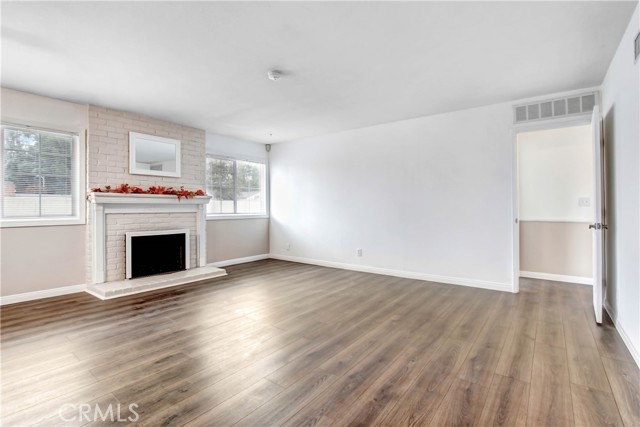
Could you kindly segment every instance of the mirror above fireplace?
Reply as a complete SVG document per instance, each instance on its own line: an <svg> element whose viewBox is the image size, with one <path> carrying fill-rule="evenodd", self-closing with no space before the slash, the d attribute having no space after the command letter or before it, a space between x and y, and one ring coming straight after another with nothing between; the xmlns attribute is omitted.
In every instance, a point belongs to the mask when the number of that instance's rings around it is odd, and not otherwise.
<svg viewBox="0 0 640 427"><path fill-rule="evenodd" d="M174 177L180 177L181 173L181 158L180 147L181 143L179 140L133 132L129 132L129 151L130 157L129 174Z"/></svg>

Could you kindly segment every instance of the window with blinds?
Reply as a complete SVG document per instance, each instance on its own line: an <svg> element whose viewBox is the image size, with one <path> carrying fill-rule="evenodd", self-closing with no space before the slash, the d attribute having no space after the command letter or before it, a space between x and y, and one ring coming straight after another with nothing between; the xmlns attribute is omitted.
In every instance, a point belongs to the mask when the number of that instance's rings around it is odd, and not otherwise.
<svg viewBox="0 0 640 427"><path fill-rule="evenodd" d="M38 219L45 218L58 219L71 218L77 216L78 169L76 151L78 147L78 139L76 135L60 132L8 125L2 125L3 146L2 151L2 170L3 184L1 189L0 218L4 220L19 219Z"/></svg>
<svg viewBox="0 0 640 427"><path fill-rule="evenodd" d="M213 197L207 206L207 214L214 215L232 215L236 214L255 215L266 215L267 198L266 183L266 164L233 159L207 157L207 182L206 187L207 193Z"/></svg>

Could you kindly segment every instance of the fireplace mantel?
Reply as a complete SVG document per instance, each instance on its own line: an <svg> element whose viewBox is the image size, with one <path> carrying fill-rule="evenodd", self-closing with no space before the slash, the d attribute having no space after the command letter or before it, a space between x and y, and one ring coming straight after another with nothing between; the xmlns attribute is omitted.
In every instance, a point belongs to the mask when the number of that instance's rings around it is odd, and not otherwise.
<svg viewBox="0 0 640 427"><path fill-rule="evenodd" d="M184 197L179 199L174 195L135 194L112 193L100 192L91 192L88 196L89 202L93 204L130 204L181 205L206 205L210 200L212 196L196 196L190 199Z"/></svg>
<svg viewBox="0 0 640 427"><path fill-rule="evenodd" d="M197 257L197 267L206 267L206 205L210 200L211 196L197 196L190 199L184 198L178 199L176 195L129 194L92 192L87 197L91 210L91 253L92 271L91 278L93 284L104 283L106 278L106 215L115 213L122 214L176 213L192 213L197 215L197 241L196 245Z"/></svg>

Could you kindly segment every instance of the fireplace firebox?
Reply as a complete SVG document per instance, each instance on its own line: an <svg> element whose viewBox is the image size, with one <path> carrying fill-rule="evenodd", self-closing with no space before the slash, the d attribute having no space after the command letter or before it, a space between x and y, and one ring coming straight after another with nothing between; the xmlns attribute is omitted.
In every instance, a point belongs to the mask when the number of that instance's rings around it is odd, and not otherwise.
<svg viewBox="0 0 640 427"><path fill-rule="evenodd" d="M130 232L126 233L126 278L129 279L179 271L189 269L189 229L173 230Z"/></svg>

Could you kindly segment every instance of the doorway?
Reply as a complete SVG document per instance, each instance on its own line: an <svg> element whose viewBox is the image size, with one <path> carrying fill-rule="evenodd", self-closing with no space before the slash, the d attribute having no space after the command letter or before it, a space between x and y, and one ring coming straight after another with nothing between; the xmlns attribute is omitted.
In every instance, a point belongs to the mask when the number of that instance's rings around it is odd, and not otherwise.
<svg viewBox="0 0 640 427"><path fill-rule="evenodd" d="M592 124L586 120L581 122L566 123L559 127L544 127L521 129L516 133L516 198L518 243L515 247L519 277L530 278L593 285L593 254L592 233L588 225L593 222L594 185L593 178Z"/></svg>

